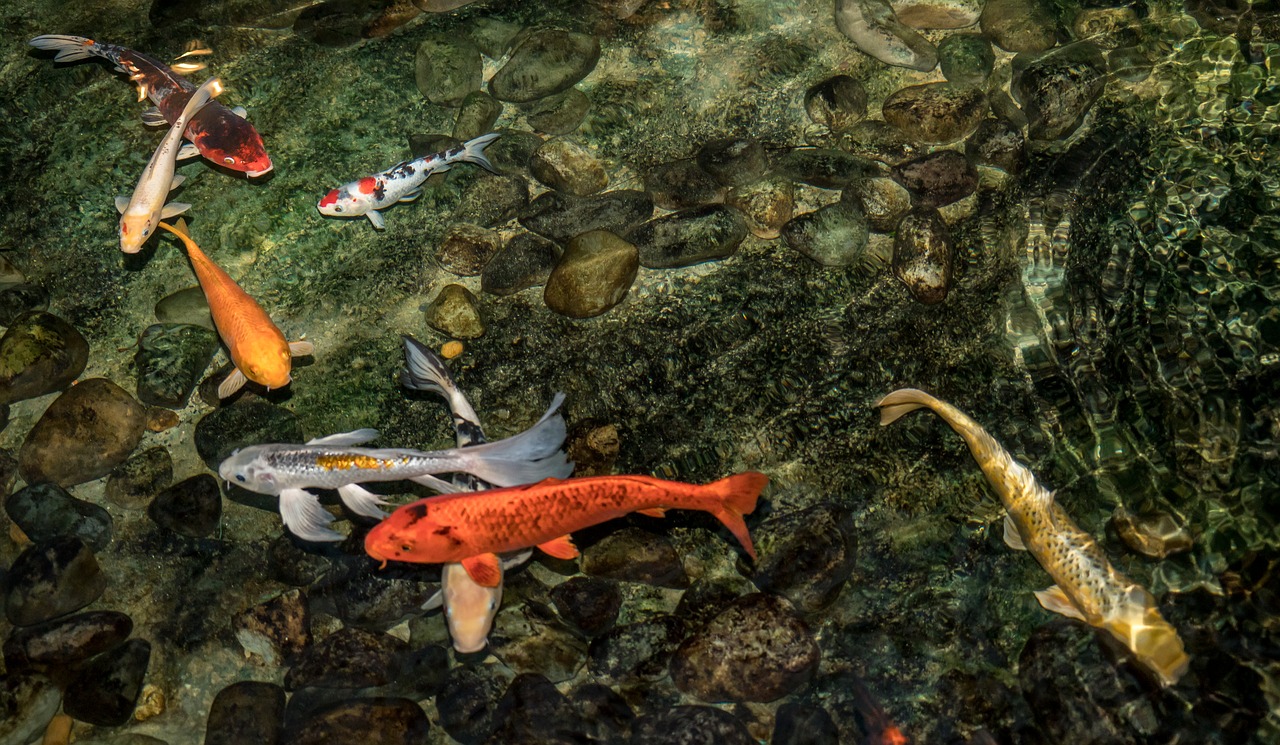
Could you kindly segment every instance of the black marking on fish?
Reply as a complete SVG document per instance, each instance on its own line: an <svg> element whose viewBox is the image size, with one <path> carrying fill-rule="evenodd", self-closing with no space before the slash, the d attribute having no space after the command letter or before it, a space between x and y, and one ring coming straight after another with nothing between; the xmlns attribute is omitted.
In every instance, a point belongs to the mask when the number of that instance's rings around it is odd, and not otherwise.
<svg viewBox="0 0 1280 745"><path fill-rule="evenodd" d="M425 518L428 512L428 506L424 503L415 503L405 507L404 510L409 519L406 527L411 526L417 522Z"/></svg>

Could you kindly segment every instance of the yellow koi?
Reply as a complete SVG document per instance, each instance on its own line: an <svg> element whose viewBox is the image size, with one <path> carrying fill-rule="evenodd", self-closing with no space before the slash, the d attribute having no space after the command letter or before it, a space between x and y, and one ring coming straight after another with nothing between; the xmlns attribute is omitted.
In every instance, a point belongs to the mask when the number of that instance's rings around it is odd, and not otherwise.
<svg viewBox="0 0 1280 745"><path fill-rule="evenodd" d="M1029 551L1057 584L1033 594L1045 609L1105 630L1129 649L1139 662L1156 674L1164 686L1175 684L1188 669L1189 659L1175 628L1160 615L1152 594L1115 569L1092 536L1079 528L1029 470L1013 458L982 426L953 406L917 389L899 389L884 397L878 404L883 426L918 408L927 407L941 417L965 442L1005 509L1004 540L1013 549Z"/></svg>

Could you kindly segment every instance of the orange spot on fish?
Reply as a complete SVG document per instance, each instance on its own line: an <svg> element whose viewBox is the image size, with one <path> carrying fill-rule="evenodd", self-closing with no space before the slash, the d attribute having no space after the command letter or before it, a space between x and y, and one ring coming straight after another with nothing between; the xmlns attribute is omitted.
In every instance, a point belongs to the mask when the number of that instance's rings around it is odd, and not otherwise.
<svg viewBox="0 0 1280 745"><path fill-rule="evenodd" d="M317 465L322 468L332 470L340 470L361 469L370 470L391 467L392 463L368 455L329 455L317 457Z"/></svg>

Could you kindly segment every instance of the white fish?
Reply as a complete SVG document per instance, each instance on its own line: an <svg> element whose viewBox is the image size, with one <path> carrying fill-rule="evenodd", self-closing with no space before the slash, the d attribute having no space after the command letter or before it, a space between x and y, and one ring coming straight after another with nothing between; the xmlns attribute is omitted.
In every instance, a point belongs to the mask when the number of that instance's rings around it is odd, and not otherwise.
<svg viewBox="0 0 1280 745"><path fill-rule="evenodd" d="M881 425L886 425L919 408L926 407L938 414L965 442L1005 509L1004 540L1011 548L1029 551L1057 584L1033 594L1045 609L1105 630L1127 647L1165 686L1177 683L1190 664L1177 630L1160 615L1153 595L1115 569L1092 536L1079 528L1029 470L1018 462L975 421L949 404L917 389L901 389L888 394L876 405L881 407Z"/></svg>

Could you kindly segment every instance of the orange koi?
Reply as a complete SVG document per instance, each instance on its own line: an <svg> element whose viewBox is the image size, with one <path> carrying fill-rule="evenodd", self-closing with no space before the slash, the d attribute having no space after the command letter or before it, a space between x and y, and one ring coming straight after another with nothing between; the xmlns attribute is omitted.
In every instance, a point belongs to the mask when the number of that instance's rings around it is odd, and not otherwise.
<svg viewBox="0 0 1280 745"><path fill-rule="evenodd" d="M471 578L480 585L493 588L501 579L501 568L497 554L518 551L534 546L555 558L572 559L579 555L568 534L634 512L661 518L667 509L688 509L709 512L732 532L753 560L756 555L743 515L752 512L768 478L759 472L742 472L703 486L636 475L590 477L561 480L550 478L531 485L431 497L402 506L366 534L365 550L373 559L425 563L461 563Z"/></svg>
<svg viewBox="0 0 1280 745"><path fill-rule="evenodd" d="M291 380L291 357L312 354L313 344L307 341L288 342L261 306L224 271L207 257L190 237L185 221L180 219L175 226L160 222L161 227L179 237L186 249L188 257L205 295L216 327L222 340L227 347L235 369L218 388L219 398L227 398L238 390L249 380L264 386L269 390L288 385Z"/></svg>

